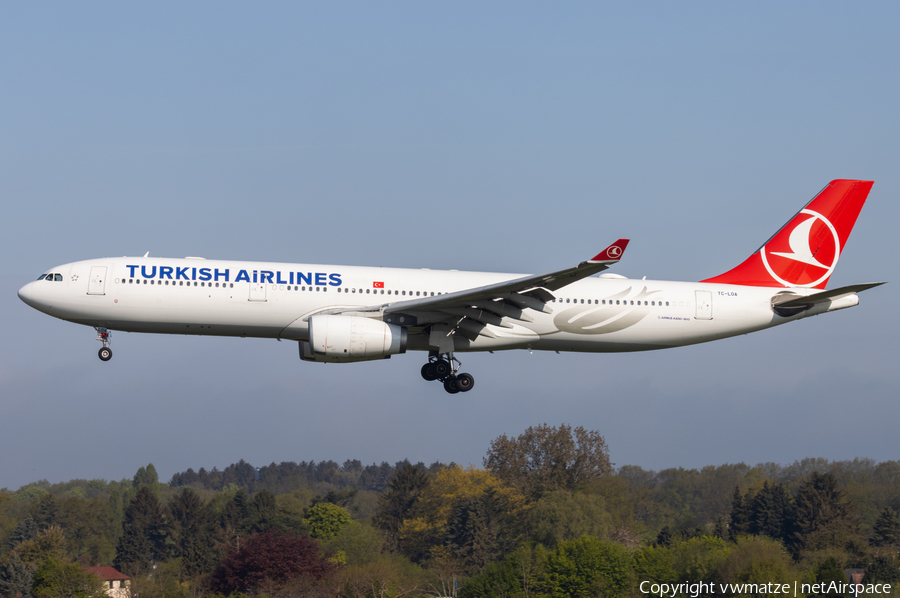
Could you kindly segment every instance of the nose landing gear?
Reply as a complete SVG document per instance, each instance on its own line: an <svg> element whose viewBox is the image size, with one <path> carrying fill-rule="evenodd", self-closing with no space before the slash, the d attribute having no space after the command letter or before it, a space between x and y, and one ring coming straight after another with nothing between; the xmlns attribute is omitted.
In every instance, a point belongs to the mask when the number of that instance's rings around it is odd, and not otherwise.
<svg viewBox="0 0 900 598"><path fill-rule="evenodd" d="M98 355L101 361L109 361L112 356L112 351L109 346L110 344L110 337L111 333L108 329L101 327L96 327L98 334L97 340L102 341L103 347L99 350Z"/></svg>
<svg viewBox="0 0 900 598"><path fill-rule="evenodd" d="M424 364L421 370L422 377L428 381L438 380L442 383L447 393L454 394L461 392L467 392L474 387L474 377L467 373L458 373L462 363L454 357L452 353L430 355L428 363Z"/></svg>

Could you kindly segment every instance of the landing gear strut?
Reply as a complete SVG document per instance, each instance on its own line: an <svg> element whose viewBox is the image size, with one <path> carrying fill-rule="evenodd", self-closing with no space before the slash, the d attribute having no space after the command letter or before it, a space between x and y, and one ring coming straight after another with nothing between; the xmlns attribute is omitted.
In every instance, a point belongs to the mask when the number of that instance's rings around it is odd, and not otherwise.
<svg viewBox="0 0 900 598"><path fill-rule="evenodd" d="M111 333L108 329L101 327L97 327L98 336L96 340L102 341L103 347L99 350L98 355L101 360L105 362L110 360L112 356L112 351L109 346L110 344L110 337Z"/></svg>
<svg viewBox="0 0 900 598"><path fill-rule="evenodd" d="M458 373L462 363L454 357L452 353L440 354L429 355L429 361L421 368L421 376L428 381L437 380L441 382L448 393L453 394L460 392L467 392L474 387L474 377L467 373Z"/></svg>

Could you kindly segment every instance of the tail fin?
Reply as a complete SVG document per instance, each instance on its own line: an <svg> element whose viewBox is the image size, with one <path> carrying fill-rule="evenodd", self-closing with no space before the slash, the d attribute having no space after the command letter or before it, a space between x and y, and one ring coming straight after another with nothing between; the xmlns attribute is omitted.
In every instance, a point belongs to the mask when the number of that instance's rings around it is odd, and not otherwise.
<svg viewBox="0 0 900 598"><path fill-rule="evenodd" d="M725 273L701 282L770 287L799 287L824 289L837 264L840 255L872 186L873 181L849 180L833 180L759 249L740 265Z"/></svg>

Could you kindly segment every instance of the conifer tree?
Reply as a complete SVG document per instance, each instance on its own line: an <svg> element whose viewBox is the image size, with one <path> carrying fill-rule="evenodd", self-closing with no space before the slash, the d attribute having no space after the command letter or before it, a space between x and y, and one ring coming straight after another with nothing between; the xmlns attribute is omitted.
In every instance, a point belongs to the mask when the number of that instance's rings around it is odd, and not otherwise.
<svg viewBox="0 0 900 598"><path fill-rule="evenodd" d="M387 491L379 497L379 510L373 518L373 524L385 533L387 547L393 551L399 550L400 545L399 530L404 520L411 517L417 500L429 483L429 478L423 468L406 463L398 469L390 483Z"/></svg>
<svg viewBox="0 0 900 598"><path fill-rule="evenodd" d="M33 573L33 568L21 560L16 552L12 552L0 565L0 598L11 598L20 594L27 595L30 593Z"/></svg>
<svg viewBox="0 0 900 598"><path fill-rule="evenodd" d="M735 486L732 502L729 531L729 537L733 542L740 535L748 533L749 529L749 515L747 506L738 486Z"/></svg>
<svg viewBox="0 0 900 598"><path fill-rule="evenodd" d="M166 524L162 509L155 495L147 486L142 486L125 511L121 536L117 545L114 564L120 571L133 574L142 572L148 568L151 562L162 558L166 552Z"/></svg>
<svg viewBox="0 0 900 598"><path fill-rule="evenodd" d="M894 546L900 543L900 523L891 507L886 507L880 514L873 528L873 535L872 544L876 546Z"/></svg>
<svg viewBox="0 0 900 598"><path fill-rule="evenodd" d="M34 538L39 532L37 524L31 516L29 516L19 521L11 535L9 542L10 549L15 549L16 546L23 542Z"/></svg>
<svg viewBox="0 0 900 598"><path fill-rule="evenodd" d="M804 549L813 550L835 546L843 546L856 539L859 524L854 515L853 505L846 500L843 492L838 489L836 479L831 473L821 474L813 472L808 480L800 486L795 501L792 541L795 551Z"/></svg>
<svg viewBox="0 0 900 598"><path fill-rule="evenodd" d="M36 523L38 531L42 531L47 529L57 523L58 507L54 496L50 493L42 495L34 508L32 517Z"/></svg>
<svg viewBox="0 0 900 598"><path fill-rule="evenodd" d="M187 579L211 571L217 560L217 553L214 546L213 518L212 514L196 492L190 488L186 487L168 503L171 524L169 529L176 556L181 557L181 579Z"/></svg>

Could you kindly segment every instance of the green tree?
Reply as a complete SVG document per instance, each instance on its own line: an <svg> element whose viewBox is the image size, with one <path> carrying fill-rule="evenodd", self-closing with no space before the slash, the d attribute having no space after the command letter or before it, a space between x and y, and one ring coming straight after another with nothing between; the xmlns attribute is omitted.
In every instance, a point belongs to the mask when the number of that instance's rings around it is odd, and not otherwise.
<svg viewBox="0 0 900 598"><path fill-rule="evenodd" d="M55 498L52 494L48 493L41 496L33 508L32 517L36 524L39 531L44 530L52 526L57 524L58 506Z"/></svg>
<svg viewBox="0 0 900 598"><path fill-rule="evenodd" d="M34 598L106 598L104 584L98 576L83 569L78 564L65 563L51 557L39 565L34 574L31 591Z"/></svg>
<svg viewBox="0 0 900 598"><path fill-rule="evenodd" d="M880 514L873 528L873 532L872 545L881 547L888 546L894 546L900 544L900 523L891 507L886 507Z"/></svg>
<svg viewBox="0 0 900 598"><path fill-rule="evenodd" d="M446 544L456 559L468 570L480 570L488 563L498 560L509 551L518 540L515 505L511 504L508 494L498 492L495 488L489 488L480 495L461 497L457 502L448 521Z"/></svg>
<svg viewBox="0 0 900 598"><path fill-rule="evenodd" d="M847 581L846 576L834 557L830 557L813 568L813 583L818 584L829 584L835 581L841 588ZM814 595L819 598L838 596L843 596L841 592L833 591Z"/></svg>
<svg viewBox="0 0 900 598"><path fill-rule="evenodd" d="M170 517L169 531L176 556L181 557L181 567L178 577L183 580L193 578L201 574L208 573L215 567L218 559L218 553L215 547L213 530L214 522L213 515L194 490L185 486L167 505Z"/></svg>
<svg viewBox="0 0 900 598"><path fill-rule="evenodd" d="M772 583L793 585L795 581L800 581L800 575L794 570L793 561L780 542L763 536L743 536L738 538L734 546L716 569L716 581L724 584L739 583L763 584Z"/></svg>
<svg viewBox="0 0 900 598"><path fill-rule="evenodd" d="M542 579L540 583L542 590L553 596L577 598L600 594L609 598L614 598L623 594L628 586L630 567L630 555L621 545L602 541L595 537L586 536L577 540L562 542L552 551L548 552Z"/></svg>
<svg viewBox="0 0 900 598"><path fill-rule="evenodd" d="M708 536L701 536L674 543L671 550L673 564L679 580L701 581L711 581L715 580L721 565L733 549L733 545L720 538Z"/></svg>
<svg viewBox="0 0 900 598"><path fill-rule="evenodd" d="M373 524L384 533L387 548L392 551L397 551L400 547L400 531L404 521L414 516L416 503L418 499L427 487L429 483L428 475L422 467L404 463L396 472L388 486L388 490L379 497L379 507L373 519Z"/></svg>
<svg viewBox="0 0 900 598"><path fill-rule="evenodd" d="M16 552L12 552L0 561L0 597L5 598L13 598L19 594L26 595L31 591L31 587L33 574L33 568L21 560Z"/></svg>
<svg viewBox="0 0 900 598"><path fill-rule="evenodd" d="M671 549L663 545L655 546L650 545L634 552L632 556L632 566L637 580L655 583L673 583L679 579L675 570L673 553Z"/></svg>
<svg viewBox="0 0 900 598"><path fill-rule="evenodd" d="M45 529L39 533L33 538L20 543L16 548L14 552L18 554L22 561L29 564L37 564L49 558L62 558L64 554L66 540L64 532L59 526L54 525Z"/></svg>
<svg viewBox="0 0 900 598"><path fill-rule="evenodd" d="M750 518L750 513L739 487L735 486L733 494L730 518L729 533L729 537L733 542L738 537L749 532Z"/></svg>
<svg viewBox="0 0 900 598"><path fill-rule="evenodd" d="M145 571L150 565L151 561L160 560L166 553L167 526L162 509L155 495L147 486L142 486L125 511L123 522L122 533L117 544L114 565L121 571L133 575Z"/></svg>
<svg viewBox="0 0 900 598"><path fill-rule="evenodd" d="M38 534L39 530L36 522L31 516L27 516L18 523L14 529L10 538L9 543L10 549L14 549L22 542L33 538Z"/></svg>
<svg viewBox="0 0 900 598"><path fill-rule="evenodd" d="M764 535L777 540L788 541L793 537L793 507L790 496L783 485L764 482L762 489L749 501L749 521L748 530L750 534Z"/></svg>
<svg viewBox="0 0 900 598"><path fill-rule="evenodd" d="M152 493L157 496L159 495L159 481L157 472L153 464L151 463L144 467L140 467L133 478L133 485L135 489L140 490L140 488L145 487L149 488Z"/></svg>
<svg viewBox="0 0 900 598"><path fill-rule="evenodd" d="M252 522L251 526L254 532L258 532L265 531L274 527L279 527L279 515L277 509L277 504L275 496L265 488L254 495L249 509Z"/></svg>
<svg viewBox="0 0 900 598"><path fill-rule="evenodd" d="M560 490L547 493L533 505L528 514L529 538L533 541L551 548L561 541L574 540L585 535L607 537L612 527L612 519L606 508L606 502L603 497L582 492L573 493L566 490Z"/></svg>
<svg viewBox="0 0 900 598"><path fill-rule="evenodd" d="M492 441L490 448L484 459L484 466L505 483L516 488L526 496L535 499L550 491L563 489L574 491L609 474L611 470L607 444L597 431L588 431L581 427L573 429L565 424L555 427L543 424L528 429L516 438L501 436Z"/></svg>
<svg viewBox="0 0 900 598"><path fill-rule="evenodd" d="M822 475L814 471L807 481L802 484L798 490L796 498L795 519L793 523L794 531L792 539L795 550L804 550L813 551L831 547L847 547L855 542L859 542L858 521L855 517L853 505L845 499L844 493L838 489L835 475L828 473Z"/></svg>
<svg viewBox="0 0 900 598"><path fill-rule="evenodd" d="M321 540L327 540L332 538L337 535L339 531L351 521L349 513L344 509L334 504L327 502L321 502L310 507L307 511L303 522L309 529L309 535L314 538Z"/></svg>
<svg viewBox="0 0 900 598"><path fill-rule="evenodd" d="M884 583L895 584L900 581L900 570L895 562L890 557L884 556L875 558L867 567L863 583L866 584Z"/></svg>
<svg viewBox="0 0 900 598"><path fill-rule="evenodd" d="M334 537L324 542L322 546L336 554L342 555L347 565L361 565L375 560L381 556L384 540L379 531L369 525L360 523L356 521L350 521L347 525L342 527Z"/></svg>

